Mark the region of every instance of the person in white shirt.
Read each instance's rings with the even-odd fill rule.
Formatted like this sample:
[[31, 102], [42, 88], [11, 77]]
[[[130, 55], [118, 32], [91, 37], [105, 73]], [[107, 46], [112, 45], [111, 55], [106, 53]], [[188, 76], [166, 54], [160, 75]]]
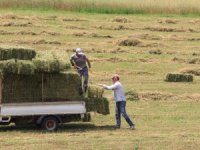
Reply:
[[116, 128], [120, 128], [121, 122], [121, 113], [122, 115], [125, 119], [129, 125], [131, 129], [135, 129], [135, 126], [126, 112], [126, 98], [124, 92], [123, 87], [119, 80], [120, 79], [118, 74], [116, 74], [112, 77], [113, 85], [108, 86], [104, 84], [98, 84], [101, 86], [105, 89], [108, 90], [113, 90], [113, 93], [116, 104]]

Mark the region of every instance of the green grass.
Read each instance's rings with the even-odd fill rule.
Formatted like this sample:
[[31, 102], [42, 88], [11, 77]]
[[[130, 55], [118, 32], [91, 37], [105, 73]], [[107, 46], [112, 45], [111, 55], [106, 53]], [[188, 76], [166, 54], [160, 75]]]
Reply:
[[111, 102], [111, 115], [105, 116], [94, 114], [92, 115], [93, 119], [92, 123], [72, 123], [62, 126], [56, 133], [48, 133], [32, 127], [28, 128], [17, 128], [12, 125], [8, 127], [0, 127], [0, 132], [1, 136], [0, 139], [1, 149], [16, 149], [14, 150], [23, 149], [35, 149], [41, 148], [45, 150], [48, 149], [59, 149], [82, 150], [86, 149], [109, 150], [122, 150], [142, 149], [146, 150], [150, 148], [155, 150], [166, 149], [180, 149], [184, 150], [188, 149], [199, 149], [199, 141], [200, 135], [198, 131], [200, 121], [199, 117], [200, 113], [199, 108], [199, 102], [179, 101], [177, 102], [169, 101], [167, 102], [128, 102], [127, 113], [134, 119], [136, 126], [136, 130], [134, 131], [130, 130], [126, 122], [122, 118], [122, 127], [120, 130], [116, 130], [112, 127], [115, 123], [114, 112], [114, 106]]
[[[93, 123], [72, 123], [64, 125], [57, 133], [49, 133], [33, 128], [17, 128], [13, 125], [6, 127], [0, 126], [0, 149], [22, 150], [31, 149], [68, 149], [72, 150], [113, 149], [117, 150], [150, 149], [179, 149], [183, 150], [192, 149], [200, 149], [199, 118], [200, 112], [199, 107], [199, 88], [200, 80], [199, 76], [195, 76], [193, 83], [168, 83], [164, 81], [166, 74], [170, 72], [177, 72], [181, 69], [187, 67], [193, 67], [198, 68], [200, 64], [189, 64], [186, 62], [171, 61], [174, 57], [186, 59], [198, 58], [199, 55], [193, 56], [193, 52], [200, 54], [199, 41], [188, 41], [187, 38], [198, 38], [200, 29], [199, 26], [199, 17], [195, 15], [187, 15], [187, 16], [156, 14], [157, 15], [130, 15], [82, 13], [50, 10], [47, 11], [10, 9], [0, 9], [0, 31], [4, 31], [11, 32], [10, 36], [6, 34], [0, 36], [0, 45], [31, 47], [40, 50], [55, 50], [59, 53], [60, 50], [67, 49], [69, 54], [72, 54], [74, 48], [79, 47], [83, 48], [92, 62], [92, 70], [89, 81], [95, 84], [102, 83], [111, 84], [111, 76], [115, 73], [119, 73], [126, 91], [133, 89], [140, 93], [147, 93], [147, 101], [128, 102], [127, 107], [127, 111], [136, 124], [137, 131], [130, 131], [125, 121], [122, 122], [122, 129], [118, 130], [112, 129], [115, 123], [114, 110], [114, 103], [111, 97], [111, 91], [106, 91], [105, 96], [109, 97], [111, 114], [106, 116], [96, 114], [92, 114]], [[142, 46], [129, 47], [117, 45], [117, 41], [130, 36], [140, 35], [145, 34], [162, 37], [160, 40], [146, 39], [138, 38], [145, 44], [157, 43], [157, 46]], [[183, 32], [167, 32], [151, 31], [144, 29], [147, 27], [161, 27], [181, 29], [186, 30]], [[2, 24], [10, 22], [17, 23], [31, 22], [32, 23], [29, 27], [15, 26], [3, 26]], [[169, 96], [172, 92], [178, 99], [169, 98], [165, 101], [161, 101], [162, 96], [156, 95], [156, 92], [162, 92]], [[62, 45], [48, 44], [32, 44], [35, 40], [58, 41]], [[112, 20], [118, 16], [127, 18], [130, 22], [126, 23], [116, 22]], [[160, 20], [167, 20], [165, 19], [178, 20], [176, 24], [159, 23]], [[153, 49], [159, 49], [164, 53], [160, 55], [153, 55], [148, 52]], [[18, 33], [19, 31], [34, 32], [39, 35], [22, 35]], [[95, 33], [100, 36], [105, 35], [109, 35], [113, 38], [92, 37], [89, 33]], [[152, 101], [150, 96], [148, 96], [148, 92], [154, 93], [159, 99], [156, 101]], [[58, 35], [38, 34], [43, 31], [49, 31], [58, 33]], [[134, 29], [129, 29], [115, 30], [114, 28], [120, 25]], [[73, 34], [83, 32], [87, 35], [78, 37]], [[86, 21], [73, 21], [73, 19], [81, 19]], [[52, 16], [56, 16], [55, 20], [49, 20]], [[21, 19], [12, 19], [12, 17], [21, 17]], [[63, 19], [72, 19], [72, 21], [63, 21]], [[189, 32], [189, 28], [198, 32]], [[102, 25], [102, 29], [97, 28]], [[196, 95], [196, 99], [191, 97]], [[182, 41], [178, 39], [184, 38]], [[80, 27], [84, 29], [75, 28]], [[175, 39], [169, 37], [175, 37]]]
[[169, 14], [179, 14], [183, 15], [190, 14], [200, 14], [199, 3], [199, 1], [197, 0], [186, 1], [178, 0], [174, 2], [173, 0], [157, 0], [153, 1], [149, 0], [144, 0], [140, 1], [134, 0], [112, 0], [108, 1], [104, 0], [99, 1], [97, 0], [83, 0], [85, 1], [79, 0], [51, 0], [53, 1], [45, 0], [33, 0], [29, 1], [23, 0], [1, 0], [0, 3], [0, 7], [3, 8], [27, 9], [50, 10], [59, 10], [74, 11], [78, 12], [95, 13], [116, 14], [144, 14], [148, 13], [153, 14], [162, 14], [160, 13]]

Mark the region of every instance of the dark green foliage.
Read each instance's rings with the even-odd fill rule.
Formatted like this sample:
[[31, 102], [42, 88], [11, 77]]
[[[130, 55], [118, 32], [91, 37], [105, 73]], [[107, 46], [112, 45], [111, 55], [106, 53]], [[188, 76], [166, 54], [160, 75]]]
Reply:
[[193, 82], [193, 76], [188, 74], [182, 74], [168, 73], [166, 77], [166, 80], [164, 81], [171, 82]]

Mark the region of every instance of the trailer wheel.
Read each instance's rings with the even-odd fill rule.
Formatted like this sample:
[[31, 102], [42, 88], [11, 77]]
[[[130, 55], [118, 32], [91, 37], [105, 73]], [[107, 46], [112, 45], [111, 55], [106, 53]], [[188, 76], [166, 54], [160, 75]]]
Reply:
[[58, 120], [54, 117], [50, 116], [52, 117], [49, 117], [45, 118], [42, 122], [42, 128], [48, 131], [56, 131], [58, 128]]

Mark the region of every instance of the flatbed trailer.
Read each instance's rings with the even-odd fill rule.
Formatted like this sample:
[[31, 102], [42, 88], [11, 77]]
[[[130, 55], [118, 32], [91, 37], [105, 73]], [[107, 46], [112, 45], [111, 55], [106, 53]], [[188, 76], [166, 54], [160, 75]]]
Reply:
[[59, 125], [67, 122], [74, 121], [81, 121], [79, 120], [89, 121], [90, 116], [86, 112], [85, 102], [83, 101], [68, 101], [64, 102], [41, 102], [19, 103], [12, 103], [0, 104], [0, 125], [8, 125], [11, 123], [15, 123], [16, 126], [33, 124], [39, 126], [40, 126], [44, 129], [51, 131], [57, 130]]

